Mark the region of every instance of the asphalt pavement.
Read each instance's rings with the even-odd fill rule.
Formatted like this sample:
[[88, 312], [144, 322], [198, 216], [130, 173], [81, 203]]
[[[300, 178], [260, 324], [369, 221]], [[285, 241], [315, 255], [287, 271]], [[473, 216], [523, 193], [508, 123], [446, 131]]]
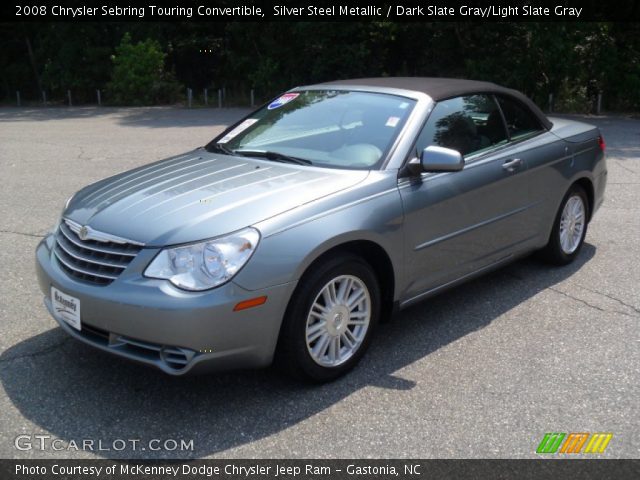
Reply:
[[82, 186], [118, 172], [203, 145], [221, 129], [244, 114], [245, 110], [150, 108], [128, 109], [93, 108], [0, 109], [0, 161], [1, 185], [0, 264], [0, 458], [174, 458], [197, 457], [256, 458], [509, 458], [536, 457], [535, 450], [546, 432], [613, 432], [613, 437], [602, 458], [640, 458], [640, 154], [640, 120], [621, 116], [577, 117], [600, 126], [607, 142], [609, 178], [605, 202], [590, 225], [583, 251], [574, 265], [553, 269], [530, 257], [406, 310], [380, 328], [370, 350], [356, 371], [329, 385], [311, 387], [293, 383], [272, 369], [176, 379], [102, 353], [69, 338], [46, 312], [34, 273], [34, 248], [55, 223], [67, 198]]

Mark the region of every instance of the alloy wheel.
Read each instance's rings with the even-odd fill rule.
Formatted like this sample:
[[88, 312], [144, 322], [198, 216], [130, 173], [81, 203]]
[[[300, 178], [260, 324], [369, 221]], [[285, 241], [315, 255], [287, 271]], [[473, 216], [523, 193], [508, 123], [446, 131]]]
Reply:
[[307, 317], [305, 334], [307, 348], [310, 355], [317, 364], [326, 367], [333, 367], [343, 364], [357, 352], [365, 338], [371, 319], [372, 304], [370, 294], [365, 283], [354, 275], [341, 275], [329, 281], [320, 291], [314, 300]]
[[585, 225], [585, 218], [586, 214], [584, 202], [581, 197], [577, 195], [572, 195], [567, 201], [565, 205], [561, 216], [559, 233], [560, 235], [560, 246], [565, 254], [571, 254], [577, 249], [581, 242]]

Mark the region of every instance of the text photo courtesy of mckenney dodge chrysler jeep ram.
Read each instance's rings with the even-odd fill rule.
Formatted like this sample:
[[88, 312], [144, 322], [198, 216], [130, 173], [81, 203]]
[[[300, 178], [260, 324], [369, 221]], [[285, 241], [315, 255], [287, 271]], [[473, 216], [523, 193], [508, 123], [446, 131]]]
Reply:
[[603, 199], [607, 176], [604, 141], [597, 128], [581, 122], [547, 117], [522, 93], [485, 82], [435, 78], [376, 78], [333, 82], [291, 89], [228, 128], [204, 147], [111, 177], [82, 189], [69, 199], [55, 228], [37, 247], [37, 275], [48, 309], [66, 333], [98, 349], [158, 368], [171, 375], [227, 369], [263, 367], [275, 361], [297, 377], [315, 381], [330, 381], [351, 369], [363, 356], [378, 323], [391, 313], [536, 250], [551, 263], [568, 264], [579, 254], [588, 226]]

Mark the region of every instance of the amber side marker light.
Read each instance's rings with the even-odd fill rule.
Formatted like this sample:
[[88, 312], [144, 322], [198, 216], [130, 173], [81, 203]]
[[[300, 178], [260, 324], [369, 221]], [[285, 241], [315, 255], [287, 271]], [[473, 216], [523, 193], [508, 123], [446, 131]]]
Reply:
[[239, 311], [247, 309], [258, 306], [264, 304], [267, 300], [267, 296], [262, 296], [240, 302], [233, 307], [233, 311]]

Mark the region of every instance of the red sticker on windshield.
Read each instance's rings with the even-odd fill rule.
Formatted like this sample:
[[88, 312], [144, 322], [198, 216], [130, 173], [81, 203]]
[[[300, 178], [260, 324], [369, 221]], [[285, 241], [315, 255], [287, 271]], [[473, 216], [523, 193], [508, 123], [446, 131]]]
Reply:
[[268, 109], [270, 110], [278, 108], [293, 100], [299, 96], [299, 93], [287, 93], [285, 94], [284, 94], [280, 97], [272, 102], [268, 105]]

